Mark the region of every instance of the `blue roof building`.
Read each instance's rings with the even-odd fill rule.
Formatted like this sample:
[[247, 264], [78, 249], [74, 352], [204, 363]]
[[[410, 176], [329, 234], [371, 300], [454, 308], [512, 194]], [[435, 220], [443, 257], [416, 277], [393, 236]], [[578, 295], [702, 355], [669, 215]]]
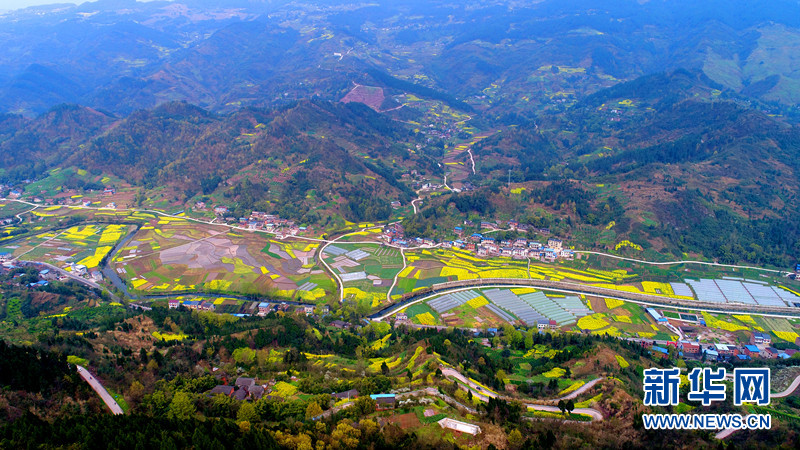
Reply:
[[653, 308], [646, 308], [647, 313], [653, 317], [657, 322], [662, 323], [668, 322], [666, 321], [668, 320], [664, 317]]
[[753, 345], [746, 345], [744, 346], [747, 351], [755, 353], [759, 353], [760, 351], [757, 346]]
[[652, 350], [666, 355], [669, 353], [667, 349], [659, 346], [652, 346]]
[[380, 398], [395, 398], [396, 394], [374, 394], [369, 396], [374, 400], [376, 400]]
[[743, 354], [738, 354], [737, 356], [739, 360], [751, 360], [751, 357], [747, 355]]

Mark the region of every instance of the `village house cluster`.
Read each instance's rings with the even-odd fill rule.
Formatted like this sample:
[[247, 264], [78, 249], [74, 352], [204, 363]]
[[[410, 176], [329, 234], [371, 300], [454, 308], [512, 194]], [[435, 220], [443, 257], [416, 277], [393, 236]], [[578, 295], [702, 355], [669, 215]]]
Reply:
[[[170, 299], [168, 302], [168, 309], [176, 309], [182, 307], [192, 310], [214, 312], [224, 314], [229, 314], [238, 317], [243, 317], [256, 316], [263, 317], [272, 312], [277, 312], [301, 314], [308, 316], [315, 315], [315, 305], [305, 304], [281, 302], [268, 302], [250, 301], [243, 304], [234, 300], [231, 301], [236, 305], [232, 307], [224, 302], [218, 305], [212, 300], [208, 300], [198, 299], [194, 300], [182, 299]], [[319, 318], [327, 316], [330, 312], [330, 306], [324, 305], [318, 308]], [[335, 328], [348, 328], [352, 325], [339, 321], [334, 321], [330, 324]]]
[[706, 360], [711, 361], [729, 362], [736, 361], [746, 361], [754, 358], [769, 359], [789, 359], [799, 351], [795, 349], [778, 349], [772, 346], [772, 341], [769, 333], [754, 332], [749, 344], [743, 345], [736, 345], [719, 343], [707, 344], [685, 340], [666, 342], [663, 346], [657, 345], [649, 341], [642, 341], [643, 345], [651, 349], [653, 355], [667, 358], [671, 352], [668, 347], [673, 346], [678, 356], [693, 359], [700, 359], [705, 355]]
[[[455, 227], [453, 231], [459, 238], [454, 240], [441, 242], [428, 238], [406, 238], [403, 228], [398, 222], [385, 227], [380, 239], [389, 244], [400, 247], [421, 246], [465, 249], [472, 252], [479, 257], [495, 257], [499, 256], [520, 259], [532, 258], [547, 262], [553, 262], [559, 259], [574, 259], [574, 250], [565, 247], [562, 240], [555, 238], [549, 238], [546, 243], [542, 243], [524, 238], [508, 239], [499, 240], [482, 233], [474, 233], [466, 237], [463, 228], [459, 226]], [[483, 222], [480, 227], [496, 229], [497, 225], [493, 223]], [[509, 220], [509, 226], [521, 231], [523, 226]]]
[[[721, 343], [703, 344], [689, 339], [667, 342], [662, 346], [653, 341], [642, 341], [642, 344], [650, 348], [653, 355], [663, 357], [668, 357], [670, 353], [668, 347], [673, 346], [679, 356], [686, 358], [701, 359], [704, 355], [707, 360], [714, 361], [745, 361], [753, 358], [772, 359], [790, 359], [798, 350], [792, 349], [777, 349], [772, 346], [772, 340], [769, 332], [754, 331], [750, 338], [750, 343], [746, 345], [737, 345]], [[653, 308], [646, 308], [646, 312], [659, 324], [669, 323], [668, 319]], [[684, 325], [676, 326], [685, 337], [690, 338], [698, 335], [695, 326]], [[706, 326], [705, 318], [697, 317], [697, 323], [701, 326]]]
[[[213, 206], [213, 211], [217, 217], [228, 223], [238, 223], [238, 226], [246, 227], [250, 230], [257, 231], [264, 231], [276, 234], [278, 239], [299, 234], [307, 231], [307, 227], [297, 225], [294, 221], [282, 218], [277, 215], [256, 211], [251, 212], [250, 217], [241, 217], [237, 218], [230, 215], [229, 207], [222, 205]], [[206, 203], [202, 202], [197, 202], [194, 206], [194, 211], [205, 211], [208, 209]]]
[[[46, 198], [42, 196], [32, 195], [26, 195], [24, 190], [11, 187], [12, 186], [0, 186], [0, 192], [4, 192], [6, 198], [14, 200], [24, 200], [39, 204], [46, 206], [68, 205], [80, 205], [85, 207], [89, 207], [96, 203], [103, 204], [102, 200], [96, 199], [93, 201], [80, 195], [71, 196], [68, 192], [63, 192], [54, 198]], [[103, 190], [102, 194], [106, 196], [111, 196], [116, 194], [116, 187], [106, 186]], [[111, 202], [102, 207], [106, 209], [117, 209], [116, 202]], [[30, 183], [30, 180], [25, 180], [26, 184]], [[87, 192], [95, 192], [91, 190]]]

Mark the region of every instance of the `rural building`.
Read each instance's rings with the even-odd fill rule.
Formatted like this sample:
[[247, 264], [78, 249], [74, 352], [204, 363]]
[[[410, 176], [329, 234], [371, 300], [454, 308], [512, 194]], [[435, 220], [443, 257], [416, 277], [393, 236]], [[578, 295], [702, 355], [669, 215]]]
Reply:
[[259, 385], [256, 385], [249, 389], [250, 398], [255, 401], [261, 399], [263, 396], [265, 391], [264, 387], [263, 387]]
[[655, 345], [651, 347], [652, 352], [651, 352], [654, 356], [658, 356], [664, 358], [669, 356], [669, 352], [666, 348]]
[[474, 436], [481, 432], [481, 430], [479, 426], [459, 421], [449, 418], [444, 418], [437, 422], [442, 428], [470, 434]]
[[744, 348], [743, 354], [744, 354], [751, 357], [759, 356], [760, 352], [760, 351], [757, 346], [753, 345], [745, 345]]
[[211, 396], [220, 395], [218, 394], [224, 395], [228, 397], [232, 396], [234, 392], [234, 387], [226, 385], [218, 385], [209, 391], [208, 395]]
[[745, 354], [738, 354], [737, 356], [738, 360], [742, 361], [746, 360], [750, 360], [751, 358], [751, 357]]
[[700, 344], [693, 343], [686, 341], [681, 341], [681, 348], [684, 354], [689, 355], [700, 355]]
[[717, 360], [719, 357], [718, 351], [712, 350], [707, 349], [703, 351], [707, 358], [709, 358], [713, 360]]
[[734, 346], [730, 346], [726, 344], [720, 344], [718, 343], [714, 344], [714, 350], [715, 350], [721, 355], [733, 355], [735, 352], [735, 348]]
[[180, 304], [179, 300], [174, 299], [170, 299], [168, 302], [168, 305], [169, 309], [177, 309], [180, 305]]
[[753, 334], [753, 343], [758, 344], [770, 344], [771, 342], [771, 336], [767, 333], [755, 331]]
[[331, 322], [331, 326], [332, 326], [339, 329], [349, 328], [350, 324], [346, 322], [339, 320], [335, 320]]
[[199, 304], [197, 308], [204, 311], [213, 311], [216, 309], [214, 304], [213, 303], [213, 302], [208, 301], [204, 301]]
[[352, 399], [356, 398], [360, 395], [359, 394], [358, 390], [354, 389], [338, 393], [332, 394], [332, 398], [333, 397], [340, 400], [345, 399]]
[[235, 386], [238, 387], [246, 389], [250, 389], [256, 385], [255, 380], [254, 378], [243, 377], [239, 377], [235, 382]]
[[661, 323], [665, 323], [669, 321], [659, 313], [653, 308], [646, 308], [647, 313], [652, 317], [658, 322]]
[[86, 266], [81, 264], [71, 264], [70, 266], [72, 270], [73, 273], [80, 276], [87, 275], [88, 271]]
[[394, 409], [396, 405], [396, 394], [375, 394], [370, 396], [376, 403], [376, 409], [381, 410]]

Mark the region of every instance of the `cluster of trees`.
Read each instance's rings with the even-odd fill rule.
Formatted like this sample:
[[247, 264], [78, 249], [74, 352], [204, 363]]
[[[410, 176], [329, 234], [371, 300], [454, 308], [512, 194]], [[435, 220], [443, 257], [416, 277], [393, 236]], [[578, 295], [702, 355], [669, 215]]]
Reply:
[[75, 375], [74, 369], [67, 363], [65, 354], [57, 354], [41, 349], [11, 345], [0, 339], [0, 386], [37, 393], [57, 386], [62, 383], [64, 379]]

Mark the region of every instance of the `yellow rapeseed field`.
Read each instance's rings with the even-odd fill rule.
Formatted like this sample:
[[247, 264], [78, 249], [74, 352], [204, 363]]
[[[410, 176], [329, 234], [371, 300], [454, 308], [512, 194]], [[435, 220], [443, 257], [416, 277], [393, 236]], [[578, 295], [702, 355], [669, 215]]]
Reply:
[[747, 327], [723, 321], [712, 316], [708, 312], [703, 312], [702, 314], [706, 322], [706, 325], [711, 328], [717, 328], [732, 332], [741, 331], [746, 331], [750, 328]]
[[753, 318], [749, 315], [732, 315], [734, 318], [748, 324], [755, 325], [757, 324]]
[[772, 332], [781, 339], [789, 342], [794, 343], [798, 337], [800, 337], [797, 333], [793, 332], [783, 331], [777, 331], [773, 330]]
[[475, 297], [467, 302], [467, 304], [471, 307], [476, 309], [483, 306], [487, 305], [489, 302], [483, 297]]
[[599, 313], [598, 313], [587, 316], [585, 316], [579, 319], [577, 325], [580, 328], [586, 330], [596, 330], [607, 326], [610, 324], [604, 320], [604, 315]]
[[576, 381], [568, 387], [560, 392], [559, 391], [559, 395], [565, 395], [570, 393], [576, 390], [585, 384], [585, 382], [583, 381]]
[[613, 309], [621, 306], [624, 305], [624, 301], [622, 300], [607, 298], [605, 298], [605, 302], [608, 309]]
[[425, 325], [435, 325], [436, 321], [432, 314], [428, 312], [425, 313], [416, 315], [416, 319], [418, 320], [420, 324]]
[[548, 378], [559, 378], [565, 375], [566, 372], [565, 369], [559, 367], [555, 367], [549, 371], [542, 373], [542, 375]]

